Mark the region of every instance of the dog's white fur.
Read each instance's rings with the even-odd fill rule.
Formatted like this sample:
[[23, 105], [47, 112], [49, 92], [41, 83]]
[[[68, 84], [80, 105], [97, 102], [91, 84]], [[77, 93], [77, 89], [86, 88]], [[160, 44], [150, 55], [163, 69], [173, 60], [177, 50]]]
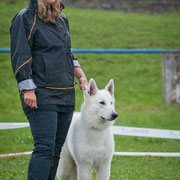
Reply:
[[81, 108], [81, 113], [74, 113], [72, 122], [70, 127], [68, 133], [65, 143], [63, 147], [59, 164], [57, 175], [60, 180], [91, 180], [91, 173], [92, 169], [96, 169], [96, 176], [98, 180], [109, 180], [110, 174], [110, 166], [113, 155], [114, 149], [114, 140], [111, 128], [113, 121], [117, 116], [114, 106], [114, 83], [111, 79], [108, 84], [104, 90], [98, 90], [95, 81], [91, 79], [88, 86], [84, 92], [84, 102]]

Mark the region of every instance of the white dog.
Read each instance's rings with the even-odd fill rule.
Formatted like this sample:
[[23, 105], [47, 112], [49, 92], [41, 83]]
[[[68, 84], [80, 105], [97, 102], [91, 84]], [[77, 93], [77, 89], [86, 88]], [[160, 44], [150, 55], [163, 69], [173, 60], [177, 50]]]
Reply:
[[58, 169], [57, 175], [60, 180], [91, 180], [91, 173], [92, 169], [96, 169], [96, 176], [98, 180], [109, 180], [110, 174], [110, 166], [113, 155], [114, 149], [114, 140], [112, 132], [110, 127], [112, 126], [113, 122], [118, 116], [115, 110], [114, 103], [114, 84], [113, 80], [110, 80], [107, 86], [102, 90], [98, 90], [95, 81], [91, 79], [88, 86], [84, 92], [85, 99], [82, 105], [81, 109], [81, 113], [74, 113], [72, 122], [62, 151]]

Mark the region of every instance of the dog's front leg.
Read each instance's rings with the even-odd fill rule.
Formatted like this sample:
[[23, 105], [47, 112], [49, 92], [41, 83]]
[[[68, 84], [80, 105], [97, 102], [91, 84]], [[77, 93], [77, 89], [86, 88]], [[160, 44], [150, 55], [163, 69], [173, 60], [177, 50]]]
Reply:
[[77, 170], [78, 172], [78, 180], [91, 180], [91, 168], [85, 165], [82, 167], [83, 166], [78, 166]]
[[96, 173], [97, 171], [96, 177], [97, 175], [97, 180], [109, 180], [110, 176], [110, 165], [108, 165], [105, 163], [106, 164], [101, 164], [97, 170]]

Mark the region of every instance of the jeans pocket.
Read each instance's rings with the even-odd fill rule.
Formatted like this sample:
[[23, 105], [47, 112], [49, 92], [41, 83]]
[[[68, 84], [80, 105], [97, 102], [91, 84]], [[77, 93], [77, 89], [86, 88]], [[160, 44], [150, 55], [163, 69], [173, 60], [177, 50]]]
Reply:
[[33, 108], [27, 107], [22, 110], [24, 110], [24, 114], [25, 114], [28, 120], [30, 120], [33, 116], [33, 111], [35, 110], [31, 109]]

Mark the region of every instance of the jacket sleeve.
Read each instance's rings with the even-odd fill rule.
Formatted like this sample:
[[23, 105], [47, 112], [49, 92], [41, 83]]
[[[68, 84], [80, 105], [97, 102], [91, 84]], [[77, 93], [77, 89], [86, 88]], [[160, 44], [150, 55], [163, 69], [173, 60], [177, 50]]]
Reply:
[[74, 53], [71, 52], [71, 55], [73, 59], [74, 67], [81, 67], [79, 62]]
[[15, 17], [12, 21], [10, 29], [11, 47], [11, 61], [14, 74], [18, 84], [19, 91], [26, 90], [35, 89], [37, 88], [32, 78], [32, 69], [31, 71], [32, 59], [31, 51], [32, 45], [32, 36], [33, 24], [30, 30], [26, 31], [25, 26], [23, 19], [23, 15], [19, 14], [15, 16]]
[[[81, 67], [79, 62], [75, 54], [71, 52], [71, 56], [73, 60], [74, 66], [75, 67]], [[66, 26], [68, 30], [69, 35], [70, 33], [70, 32], [68, 20], [63, 13], [65, 24], [66, 22]]]

